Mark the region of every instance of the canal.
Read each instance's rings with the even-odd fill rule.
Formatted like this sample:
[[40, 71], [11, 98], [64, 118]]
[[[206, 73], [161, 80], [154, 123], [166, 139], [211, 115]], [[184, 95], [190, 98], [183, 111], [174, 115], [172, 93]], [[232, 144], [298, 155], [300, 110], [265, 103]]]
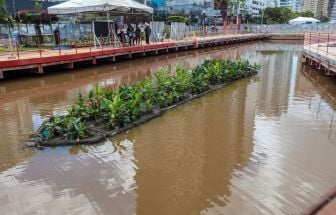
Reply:
[[[297, 43], [257, 42], [253, 43], [183, 52], [87, 67], [74, 71], [68, 70], [51, 72], [43, 76], [32, 75], [17, 80], [11, 79], [0, 82], [0, 214], [158, 214], [162, 215], [213, 214], [300, 214], [319, 201], [323, 195], [336, 186], [336, 79], [323, 76], [321, 71], [317, 71], [300, 62], [302, 45]], [[238, 59], [238, 57], [264, 65], [258, 76], [236, 82], [211, 94], [178, 107], [158, 118], [98, 145], [48, 148], [41, 151], [24, 147], [24, 141], [41, 123], [44, 119], [53, 114], [62, 114], [75, 100], [78, 92], [88, 93], [94, 83], [99, 82], [103, 87], [114, 88], [123, 83], [133, 83], [148, 77], [164, 66], [172, 69], [179, 65], [194, 67], [205, 59], [218, 58]]]

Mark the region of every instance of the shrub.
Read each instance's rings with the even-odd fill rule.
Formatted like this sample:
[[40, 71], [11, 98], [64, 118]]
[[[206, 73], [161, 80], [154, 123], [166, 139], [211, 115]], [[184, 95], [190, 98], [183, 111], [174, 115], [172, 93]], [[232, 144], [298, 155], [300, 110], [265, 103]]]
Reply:
[[68, 109], [68, 114], [64, 116], [53, 116], [46, 125], [46, 128], [43, 134], [44, 139], [57, 138], [64, 138], [70, 140], [80, 139], [87, 137], [86, 120], [106, 122], [110, 130], [112, 129], [125, 126], [147, 113], [152, 112], [154, 108], [163, 108], [183, 100], [191, 95], [199, 94], [209, 89], [211, 85], [217, 85], [241, 78], [251, 75], [251, 72], [259, 67], [256, 65], [251, 65], [248, 61], [212, 60], [207, 60], [193, 70], [188, 70], [179, 66], [174, 73], [169, 72], [167, 68], [164, 68], [160, 71], [156, 72], [152, 79], [147, 79], [131, 86], [123, 85], [119, 87], [116, 91], [108, 90], [103, 90], [97, 83], [85, 99], [80, 93], [77, 101], [73, 106]]

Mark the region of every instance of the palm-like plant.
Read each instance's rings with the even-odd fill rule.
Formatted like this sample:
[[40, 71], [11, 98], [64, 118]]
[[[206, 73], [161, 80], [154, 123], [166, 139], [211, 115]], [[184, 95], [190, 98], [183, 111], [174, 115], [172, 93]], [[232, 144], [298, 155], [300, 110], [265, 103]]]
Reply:
[[6, 4], [5, 0], [0, 0], [0, 24], [7, 24], [5, 25], [13, 26], [14, 22], [11, 15], [10, 14], [7, 10], [6, 5]]

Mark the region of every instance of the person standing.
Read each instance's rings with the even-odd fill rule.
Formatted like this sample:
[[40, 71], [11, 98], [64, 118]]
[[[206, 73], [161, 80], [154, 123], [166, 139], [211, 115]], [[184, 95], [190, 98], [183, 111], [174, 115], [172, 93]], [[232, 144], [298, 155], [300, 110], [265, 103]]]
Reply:
[[120, 30], [119, 37], [121, 44], [123, 47], [125, 45], [126, 37], [125, 39], [125, 34], [123, 30]]
[[136, 44], [139, 45], [141, 40], [141, 30], [139, 26], [137, 25], [135, 32], [135, 34]]
[[149, 40], [150, 38], [151, 33], [151, 29], [149, 25], [147, 24], [145, 28], [146, 42], [146, 44], [150, 44]]
[[58, 47], [60, 43], [60, 32], [58, 28], [56, 28], [53, 32], [55, 43], [56, 46]]
[[129, 24], [127, 30], [127, 34], [129, 38], [129, 44], [131, 47], [133, 43], [134, 46], [134, 29], [131, 24]]

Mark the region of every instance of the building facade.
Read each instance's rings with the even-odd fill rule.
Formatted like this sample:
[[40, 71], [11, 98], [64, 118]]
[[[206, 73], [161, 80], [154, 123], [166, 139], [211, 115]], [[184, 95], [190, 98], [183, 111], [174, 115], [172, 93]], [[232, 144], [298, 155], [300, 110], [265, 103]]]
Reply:
[[336, 7], [335, 0], [329, 0], [328, 5], [328, 17], [332, 20], [336, 20]]
[[264, 0], [247, 0], [246, 3], [246, 5], [247, 13], [253, 17], [261, 16], [262, 12], [262, 10], [266, 8], [266, 4]]
[[296, 12], [301, 12], [301, 0], [277, 0], [277, 5], [275, 6], [280, 7], [284, 7], [289, 8], [291, 11]]
[[315, 17], [319, 18], [323, 17], [327, 17], [328, 15], [328, 10], [329, 0], [304, 0], [302, 8], [302, 11], [309, 11], [313, 12]]
[[273, 0], [246, 0], [246, 12], [253, 17], [263, 16], [262, 15], [262, 13], [265, 8], [273, 8], [276, 6], [276, 2]]

